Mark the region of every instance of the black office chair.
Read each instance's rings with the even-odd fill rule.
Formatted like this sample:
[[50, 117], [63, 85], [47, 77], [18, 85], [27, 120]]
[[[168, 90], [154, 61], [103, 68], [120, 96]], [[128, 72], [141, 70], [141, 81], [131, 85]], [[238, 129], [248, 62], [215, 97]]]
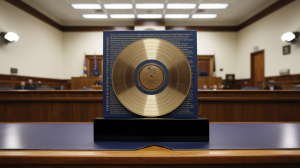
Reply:
[[8, 87], [0, 87], [0, 90], [16, 90], [16, 89]]
[[253, 87], [245, 87], [240, 90], [261, 90], [259, 88]]
[[199, 76], [204, 77], [208, 76], [207, 71], [203, 70], [204, 71], [200, 71]]

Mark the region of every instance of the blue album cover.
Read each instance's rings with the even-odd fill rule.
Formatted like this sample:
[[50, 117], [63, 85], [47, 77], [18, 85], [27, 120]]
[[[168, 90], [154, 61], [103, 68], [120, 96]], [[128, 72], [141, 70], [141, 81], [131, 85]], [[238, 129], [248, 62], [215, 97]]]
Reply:
[[[165, 115], [160, 116], [166, 118], [198, 118], [198, 87], [197, 64], [197, 32], [194, 30], [166, 30], [160, 31], [103, 31], [103, 68], [104, 72], [103, 77], [103, 118], [139, 118], [143, 117], [132, 112], [122, 105], [115, 94], [112, 84], [112, 72], [114, 65], [116, 59], [123, 49], [135, 41], [147, 38], [153, 38], [165, 40], [171, 43], [180, 49], [186, 57], [191, 68], [192, 74], [192, 80], [190, 89], [188, 94], [186, 98], [183, 102], [178, 108], [171, 112]], [[151, 60], [151, 62], [156, 61], [158, 65], [160, 63], [155, 60]], [[168, 73], [166, 73], [167, 79], [168, 77]], [[164, 64], [159, 66], [164, 67]]]

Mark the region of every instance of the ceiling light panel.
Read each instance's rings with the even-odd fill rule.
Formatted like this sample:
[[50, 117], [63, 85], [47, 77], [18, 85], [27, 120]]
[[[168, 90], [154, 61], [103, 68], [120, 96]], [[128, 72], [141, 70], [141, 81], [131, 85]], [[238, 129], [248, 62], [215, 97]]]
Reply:
[[197, 18], [202, 19], [207, 19], [216, 18], [217, 16], [217, 14], [194, 14], [193, 13], [192, 18], [196, 18], [195, 19]]
[[164, 8], [164, 4], [162, 3], [139, 3], [135, 5], [136, 9], [163, 9]]
[[135, 15], [133, 14], [112, 14], [111, 13], [110, 18], [115, 19], [128, 19], [135, 18]]
[[167, 9], [195, 9], [197, 5], [196, 3], [191, 3], [193, 4], [187, 3], [182, 3], [184, 4], [180, 3], [171, 3], [167, 4]]
[[106, 19], [109, 17], [105, 14], [83, 14], [83, 16], [82, 14], [83, 18], [90, 19]]
[[188, 14], [165, 14], [165, 18], [176, 19], [190, 18], [188, 17], [191, 15]]
[[227, 8], [229, 4], [227, 3], [201, 3], [198, 8], [199, 9], [223, 9]]
[[137, 18], [142, 19], [158, 19], [162, 18], [162, 14], [139, 14], [138, 13]]
[[104, 8], [107, 9], [133, 9], [133, 5], [129, 3], [125, 3], [127, 4], [103, 4]]
[[101, 5], [99, 4], [71, 4], [71, 6], [75, 9], [101, 9]]

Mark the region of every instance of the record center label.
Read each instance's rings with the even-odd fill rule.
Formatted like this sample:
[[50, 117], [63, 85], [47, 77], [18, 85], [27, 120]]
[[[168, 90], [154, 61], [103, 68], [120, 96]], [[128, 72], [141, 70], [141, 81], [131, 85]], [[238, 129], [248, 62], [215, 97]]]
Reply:
[[163, 70], [159, 65], [155, 64], [145, 64], [140, 70], [138, 75], [138, 79], [140, 86], [144, 89], [149, 91], [153, 91], [157, 90], [162, 87], [165, 81], [165, 74]]

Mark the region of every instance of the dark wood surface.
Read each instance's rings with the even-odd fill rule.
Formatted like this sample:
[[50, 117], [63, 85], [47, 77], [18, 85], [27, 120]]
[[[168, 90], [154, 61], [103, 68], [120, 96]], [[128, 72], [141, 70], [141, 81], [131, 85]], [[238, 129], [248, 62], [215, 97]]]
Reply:
[[222, 78], [220, 77], [202, 77], [198, 76], [198, 89], [203, 88], [203, 85], [207, 85], [207, 88], [213, 88], [213, 85], [217, 85], [219, 89], [220, 84], [221, 86], [222, 84]]
[[300, 91], [247, 91], [235, 90], [227, 91], [198, 91], [198, 112], [199, 116], [203, 116], [209, 118], [210, 121], [219, 122], [272, 122], [284, 121], [288, 122], [293, 121], [300, 121]]
[[295, 75], [281, 76], [275, 76], [265, 77], [265, 83], [267, 84], [269, 80], [274, 80], [276, 84], [276, 85], [280, 86], [284, 89], [288, 89], [296, 87], [297, 84], [300, 85], [300, 74], [293, 74]]
[[[68, 91], [0, 91], [0, 122], [92, 122], [94, 118], [103, 116], [103, 92], [94, 90], [90, 91], [79, 91], [72, 90]], [[300, 91], [250, 91], [232, 90], [228, 91], [224, 90], [219, 90], [215, 91], [198, 91], [198, 114], [209, 119], [212, 122], [300, 122]]]
[[71, 89], [73, 90], [77, 90], [83, 88], [83, 87], [88, 88], [92, 88], [92, 87], [98, 79], [98, 77], [72, 77], [71, 82]]
[[103, 98], [102, 91], [2, 91], [0, 94], [0, 122], [6, 121], [11, 122], [77, 122], [90, 122], [97, 117], [102, 116], [102, 96]]
[[174, 151], [159, 147], [154, 146], [135, 151], [71, 151], [37, 150], [38, 151], [30, 150], [0, 150], [0, 166], [2, 167], [6, 166], [11, 167], [55, 167], [95, 167], [99, 166], [108, 167], [190, 167], [207, 167], [211, 168], [220, 167], [248, 167], [246, 168], [255, 167], [296, 167], [300, 165], [300, 150], [209, 150], [187, 151]]
[[33, 80], [33, 84], [37, 85], [37, 87], [42, 87], [42, 85], [48, 87], [53, 88], [54, 86], [59, 88], [60, 86], [64, 86], [64, 89], [70, 89], [70, 80], [62, 79], [45, 78], [39, 77], [24, 76], [14, 75], [10, 75], [0, 74], [0, 87], [7, 87], [16, 88], [20, 83], [22, 81], [28, 82], [28, 79], [32, 79]]

